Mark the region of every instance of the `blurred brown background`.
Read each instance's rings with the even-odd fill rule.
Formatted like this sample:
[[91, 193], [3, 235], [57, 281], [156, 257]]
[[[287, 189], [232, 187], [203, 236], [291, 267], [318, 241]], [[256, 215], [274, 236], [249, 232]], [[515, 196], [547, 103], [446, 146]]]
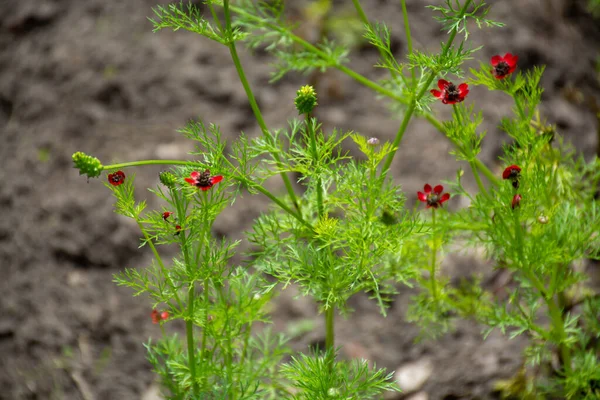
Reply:
[[[105, 163], [151, 158], [186, 158], [193, 145], [174, 131], [192, 117], [220, 125], [226, 137], [234, 137], [241, 131], [254, 136], [259, 132], [226, 48], [189, 32], [153, 32], [147, 18], [159, 0], [0, 0], [0, 399], [153, 399], [157, 392], [142, 343], [159, 332], [150, 319], [150, 300], [132, 297], [130, 290], [115, 287], [111, 275], [125, 267], [142, 267], [152, 260], [146, 249], [138, 249], [138, 231], [132, 222], [113, 213], [111, 196], [98, 179], [87, 182], [71, 166], [71, 153], [80, 150], [96, 156]], [[494, 0], [490, 18], [507, 23], [505, 28], [479, 30], [472, 26], [472, 46], [484, 45], [475, 60], [486, 62], [492, 54], [517, 53], [520, 71], [545, 64], [543, 115], [588, 158], [597, 153], [600, 26], [585, 9], [586, 0]], [[337, 335], [346, 357], [366, 357], [393, 371], [411, 363], [425, 375], [422, 391], [431, 399], [490, 399], [494, 381], [512, 376], [521, 364], [520, 352], [526, 341], [525, 337], [509, 341], [496, 331], [484, 342], [478, 326], [467, 321], [437, 343], [413, 344], [418, 328], [403, 321], [410, 292], [404, 288], [386, 320], [378, 314], [376, 306], [364, 296], [353, 299], [354, 312], [347, 321], [338, 317]], [[372, 92], [335, 70], [317, 77], [319, 98], [318, 115], [326, 129], [337, 127], [388, 140], [394, 137], [400, 122]], [[451, 160], [449, 143], [423, 121], [412, 121], [392, 169], [396, 180], [404, 186], [411, 206], [423, 184], [453, 178], [458, 164]], [[273, 85], [268, 85], [271, 58], [261, 50], [253, 55], [241, 49], [243, 62], [270, 129], [280, 127], [296, 114], [292, 103], [296, 90], [309, 78], [294, 74]], [[284, 293], [274, 308], [275, 329], [285, 331], [294, 324], [313, 321], [315, 329], [296, 336], [291, 345], [301, 351], [324, 338], [321, 320], [309, 299], [296, 299], [293, 287]], [[488, 133], [482, 158], [496, 171], [501, 170], [497, 160], [505, 135], [496, 128], [501, 117], [510, 114], [510, 98], [475, 87], [466, 99], [484, 112]], [[415, 48], [435, 51], [445, 37], [425, 5], [442, 1], [408, 0], [408, 5]], [[221, 217], [214, 233], [238, 240], [259, 212], [267, 207], [265, 198], [246, 196]], [[407, 55], [399, 0], [363, 0], [369, 19], [384, 21], [392, 28], [395, 53], [402, 60]], [[377, 62], [377, 51], [354, 40], [350, 65], [375, 80], [386, 73], [372, 67]], [[474, 255], [449, 256], [442, 266], [448, 275], [461, 276], [480, 268], [490, 274], [491, 265], [482, 264]], [[308, 1], [290, 2], [290, 16], [304, 23], [300, 32], [308, 38], [314, 37], [319, 22], [307, 18]], [[158, 168], [136, 168], [139, 199], [149, 197], [145, 188], [156, 184]], [[336, 1], [333, 16], [354, 19], [354, 12], [350, 1]], [[436, 105], [442, 119], [449, 117], [449, 108]], [[452, 207], [465, 206], [465, 201], [457, 198]]]

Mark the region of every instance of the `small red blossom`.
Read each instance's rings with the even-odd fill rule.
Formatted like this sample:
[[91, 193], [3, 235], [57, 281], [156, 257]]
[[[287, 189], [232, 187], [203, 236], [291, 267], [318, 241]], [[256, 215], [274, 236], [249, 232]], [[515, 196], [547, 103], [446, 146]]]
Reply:
[[432, 207], [437, 208], [450, 198], [450, 194], [446, 193], [442, 195], [443, 189], [443, 185], [438, 185], [433, 188], [428, 184], [424, 184], [424, 192], [418, 192], [418, 199], [423, 202], [427, 203], [426, 209]]
[[515, 189], [518, 189], [521, 169], [519, 166], [515, 165], [510, 165], [504, 169], [502, 176], [504, 180], [511, 180], [512, 184]]
[[438, 82], [438, 86], [439, 90], [434, 89], [430, 90], [430, 93], [437, 98], [442, 100], [442, 103], [447, 104], [453, 104], [461, 102], [465, 99], [468, 93], [469, 93], [468, 84], [464, 83], [460, 84], [459, 86], [455, 86], [452, 82], [447, 81], [441, 78]]
[[151, 313], [151, 317], [152, 321], [153, 324], [157, 324], [169, 318], [169, 313], [166, 311], [160, 312], [156, 309], [153, 309]]
[[108, 175], [108, 180], [110, 184], [114, 186], [118, 186], [124, 183], [126, 175], [120, 170]]
[[190, 178], [185, 178], [185, 181], [194, 186], [204, 191], [208, 190], [214, 185], [222, 180], [224, 176], [211, 176], [208, 169], [201, 173], [197, 171], [195, 171], [190, 174]]
[[511, 205], [512, 209], [516, 209], [515, 208], [520, 206], [520, 202], [522, 198], [523, 197], [519, 194], [515, 194], [512, 200]]
[[163, 213], [162, 216], [165, 221], [173, 214], [173, 212], [167, 211]]
[[496, 79], [502, 79], [514, 72], [517, 66], [518, 56], [514, 55], [510, 53], [506, 53], [503, 57], [499, 55], [494, 55], [491, 59], [491, 64], [493, 68], [491, 72]]
[[176, 225], [175, 228], [176, 232], [175, 235], [179, 235], [181, 231], [181, 229], [182, 229], [180, 225]]

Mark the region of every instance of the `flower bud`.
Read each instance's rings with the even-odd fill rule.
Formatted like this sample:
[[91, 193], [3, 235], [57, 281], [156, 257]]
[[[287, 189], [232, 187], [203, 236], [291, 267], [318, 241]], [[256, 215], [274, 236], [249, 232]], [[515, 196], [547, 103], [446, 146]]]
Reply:
[[170, 172], [166, 171], [164, 171], [159, 173], [159, 179], [161, 183], [170, 189], [172, 189], [175, 187], [176, 179], [175, 175]]
[[297, 92], [297, 95], [294, 101], [296, 107], [300, 115], [301, 114], [310, 113], [314, 108], [317, 104], [317, 98], [316, 93], [313, 87], [309, 85], [302, 86]]
[[378, 138], [374, 137], [372, 137], [367, 140], [367, 144], [369, 144], [371, 146], [375, 146], [379, 145], [380, 142]]
[[512, 203], [511, 202], [512, 209], [516, 209], [515, 208], [520, 206], [520, 202], [522, 198], [523, 197], [519, 194], [517, 194], [513, 196]]
[[86, 154], [82, 152], [75, 152], [72, 157], [74, 163], [74, 167], [78, 169], [80, 175], [86, 175], [91, 178], [100, 176], [103, 167], [100, 161], [95, 157]]

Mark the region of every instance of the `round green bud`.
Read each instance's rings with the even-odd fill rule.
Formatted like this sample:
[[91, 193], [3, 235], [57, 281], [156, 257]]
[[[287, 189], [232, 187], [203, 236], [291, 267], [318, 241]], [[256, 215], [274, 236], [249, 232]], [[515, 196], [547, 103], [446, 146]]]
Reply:
[[296, 107], [300, 115], [301, 114], [310, 113], [318, 103], [316, 93], [313, 87], [309, 85], [304, 85], [297, 91], [297, 95], [294, 101]]
[[176, 179], [175, 175], [170, 172], [166, 171], [164, 171], [159, 173], [159, 178], [161, 183], [172, 190], [175, 187]]
[[80, 175], [86, 175], [91, 178], [100, 176], [103, 167], [101, 163], [98, 158], [88, 155], [82, 152], [75, 152], [72, 157], [74, 163], [74, 167], [78, 169]]

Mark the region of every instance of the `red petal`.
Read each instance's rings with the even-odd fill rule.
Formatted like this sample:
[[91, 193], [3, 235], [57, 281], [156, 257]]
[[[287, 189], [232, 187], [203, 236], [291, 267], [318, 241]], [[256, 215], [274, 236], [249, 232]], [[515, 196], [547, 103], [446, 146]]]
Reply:
[[166, 311], [162, 312], [160, 315], [161, 319], [165, 320], [166, 319], [169, 317], [169, 313]]
[[442, 185], [438, 185], [434, 187], [433, 192], [438, 195], [443, 191], [443, 187]]
[[446, 193], [442, 195], [439, 201], [440, 204], [444, 203], [444, 202], [449, 200], [450, 198], [450, 194], [448, 193]]
[[511, 67], [516, 65], [516, 64], [518, 60], [518, 56], [516, 56], [510, 53], [506, 53], [504, 57], [504, 61], [506, 61]]
[[459, 92], [459, 96], [462, 98], [467, 97], [465, 96], [469, 93], [468, 84], [466, 83], [462, 83], [458, 88]]
[[202, 191], [206, 191], [210, 189], [212, 186], [212, 185], [210, 186], [203, 186], [199, 187]]
[[424, 187], [424, 192], [427, 194], [431, 193], [432, 189], [432, 188], [429, 184], [425, 184]]
[[218, 175], [220, 176], [215, 176], [211, 177], [211, 182], [213, 185], [220, 182], [221, 180], [222, 182], [223, 176]]
[[438, 85], [439, 89], [443, 91], [451, 82], [447, 81], [443, 79], [439, 79], [441, 80], [438, 80]]
[[430, 89], [430, 92], [434, 97], [438, 98], [442, 98], [443, 96], [442, 92], [438, 91], [439, 90], [432, 89], [431, 91]]
[[200, 173], [197, 171], [193, 171], [190, 175], [191, 178], [196, 179], [200, 176]]
[[418, 198], [420, 201], [425, 202], [427, 201], [427, 195], [425, 193], [421, 192], [417, 192]]
[[502, 57], [498, 55], [494, 55], [491, 59], [491, 65], [495, 67], [503, 58]]
[[185, 178], [184, 180], [189, 183], [193, 185], [194, 185], [196, 181], [194, 180], [196, 179], [189, 178]]

